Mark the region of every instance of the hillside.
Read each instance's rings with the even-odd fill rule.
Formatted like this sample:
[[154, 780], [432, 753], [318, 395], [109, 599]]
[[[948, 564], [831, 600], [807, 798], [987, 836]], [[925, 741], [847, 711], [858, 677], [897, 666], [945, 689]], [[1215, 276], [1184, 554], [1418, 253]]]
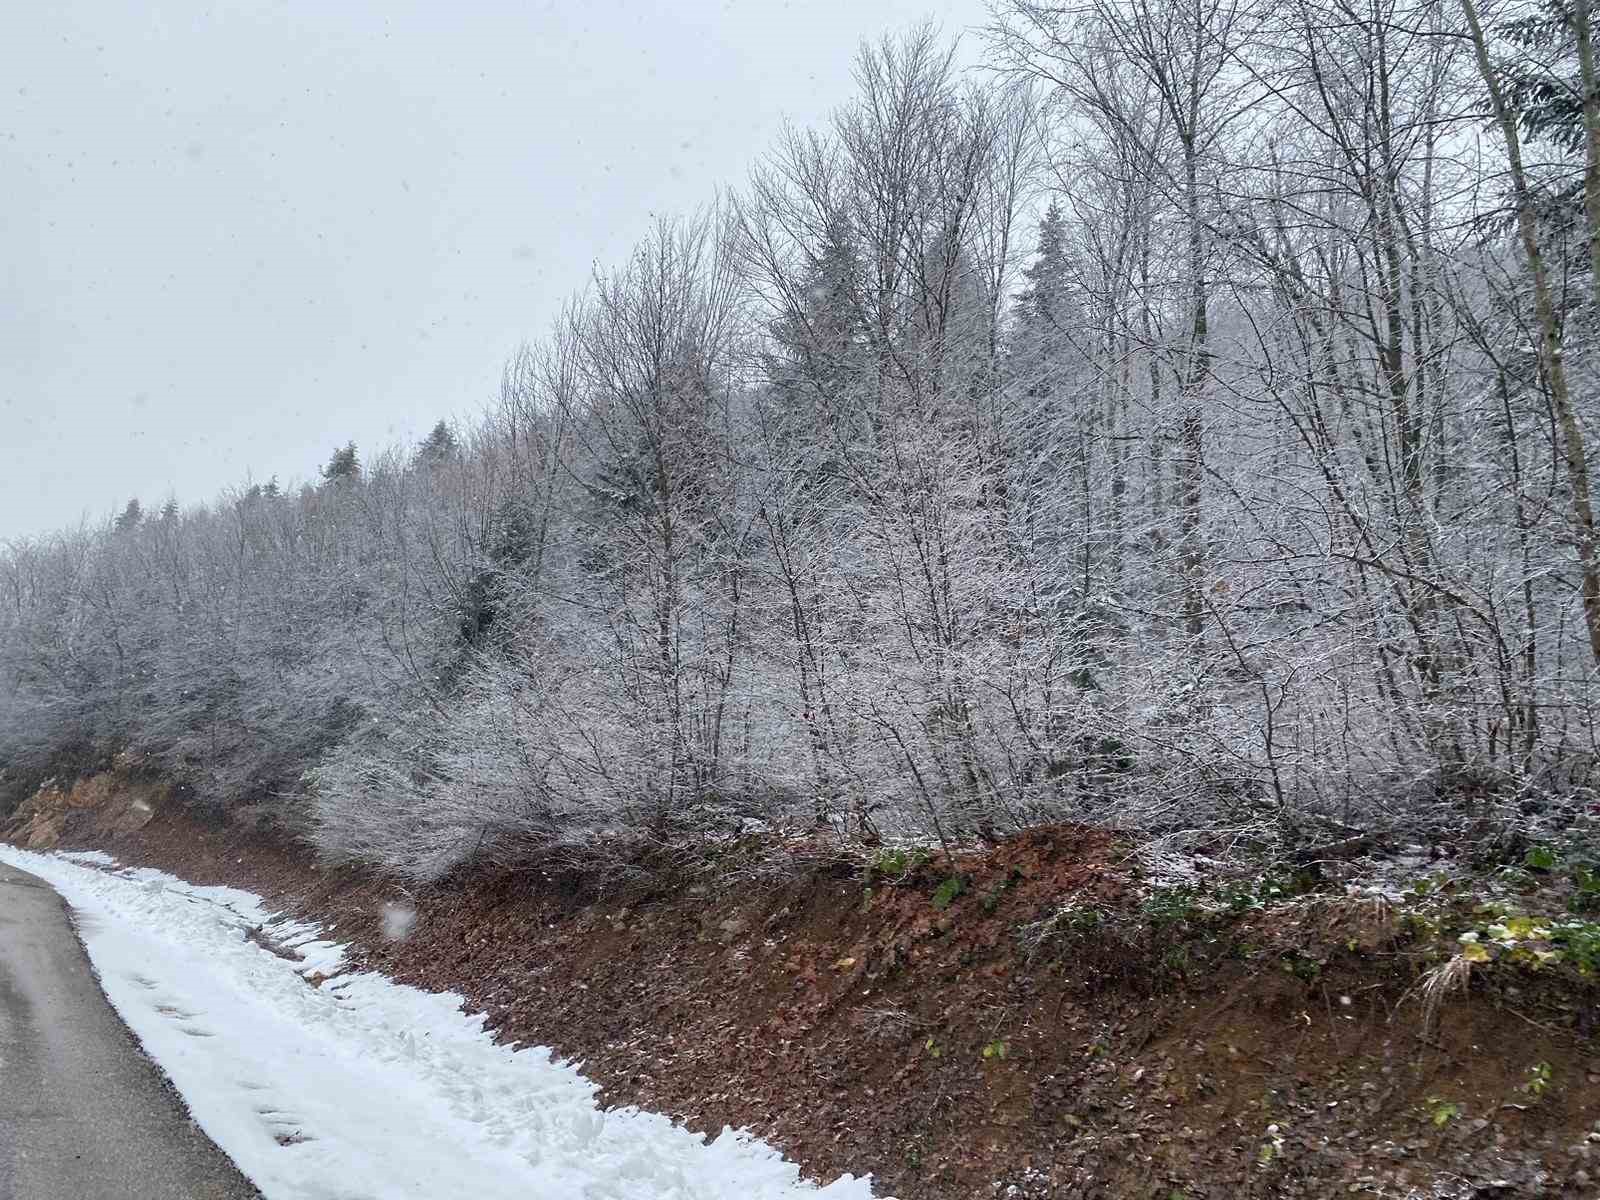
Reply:
[[[35, 802], [34, 841], [95, 848], [196, 881], [244, 886], [358, 944], [363, 961], [405, 982], [463, 993], [505, 1040], [550, 1045], [604, 1085], [606, 1103], [667, 1111], [700, 1130], [747, 1126], [820, 1177], [871, 1171], [880, 1194], [912, 1200], [966, 1197], [1585, 1196], [1600, 1176], [1600, 1053], [1595, 1050], [1600, 923], [1567, 911], [1584, 905], [1583, 881], [1551, 868], [1491, 879], [1448, 860], [1359, 865], [1389, 876], [1383, 891], [1328, 880], [1158, 886], [1116, 834], [1070, 826], [1044, 828], [944, 861], [934, 850], [881, 850], [863, 859], [814, 834], [751, 834], [695, 868], [643, 862], [632, 879], [601, 879], [548, 862], [516, 873], [469, 872], [417, 890], [354, 868], [320, 868], [301, 843], [250, 822], [210, 820], [148, 784], [106, 775]], [[408, 936], [394, 938], [394, 911], [416, 914]]]
[[467, 870], [518, 870], [549, 854], [623, 871], [643, 849], [714, 843], [750, 828], [825, 827], [864, 854], [875, 842], [962, 845], [1067, 823], [1115, 829], [1178, 856], [1222, 845], [1273, 863], [1362, 837], [1515, 861], [1521, 846], [1558, 843], [1594, 800], [1600, 745], [1600, 542], [1589, 470], [1596, 421], [1600, 120], [1575, 108], [1517, 107], [1570, 89], [1593, 57], [1591, 31], [1543, 9], [1425, 3], [1353, 13], [1334, 0], [1200, 8], [1103, 2], [1062, 9], [998, 0], [974, 70], [931, 24], [862, 44], [848, 101], [759, 154], [744, 184], [690, 215], [660, 215], [625, 257], [599, 266], [542, 337], [514, 353], [483, 412], [388, 449], [343, 442], [306, 481], [246, 480], [205, 504], [130, 502], [107, 520], [0, 545], [0, 813], [52, 776], [77, 777], [125, 753], [219, 809], [283, 802], [320, 854], [424, 885]]
[[[536, 339], [513, 351], [482, 410], [385, 449], [350, 441], [338, 396], [285, 391], [283, 420], [316, 420], [328, 456], [303, 479], [250, 478], [203, 503], [133, 497], [101, 521], [0, 543], [0, 833], [36, 850], [87, 846], [194, 881], [239, 884], [331, 929], [396, 978], [468, 995], [503, 1037], [580, 1058], [616, 1104], [647, 1104], [705, 1129], [747, 1124], [823, 1177], [866, 1170], [901, 1198], [1595, 1195], [1600, 1065], [1593, 1047], [1600, 952], [1600, 529], [1589, 449], [1600, 436], [1600, 105], [1591, 0], [1231, 0], [1228, 4], [996, 0], [966, 42], [926, 23], [860, 43], [846, 98], [757, 153], [745, 178], [689, 213], [654, 212], [628, 253], [597, 265]], [[561, 224], [505, 239], [530, 252], [575, 236]], [[459, 319], [444, 294], [429, 297], [428, 326]]]

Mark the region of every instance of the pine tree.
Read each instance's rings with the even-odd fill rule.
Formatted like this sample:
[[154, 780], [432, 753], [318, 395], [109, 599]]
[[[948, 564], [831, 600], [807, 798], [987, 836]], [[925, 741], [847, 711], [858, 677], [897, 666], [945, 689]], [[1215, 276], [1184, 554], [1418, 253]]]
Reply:
[[1070, 346], [1067, 331], [1069, 327], [1070, 282], [1064, 222], [1058, 201], [1053, 200], [1040, 222], [1037, 257], [1023, 273], [1028, 285], [1017, 299], [1015, 332], [1012, 341], [1012, 373], [1033, 397], [1048, 398], [1056, 393], [1063, 375]]
[[135, 497], [130, 499], [121, 514], [115, 519], [114, 526], [116, 532], [121, 533], [131, 531], [139, 525], [143, 515], [139, 500]]
[[809, 261], [795, 307], [768, 325], [774, 348], [765, 366], [782, 414], [774, 433], [778, 446], [811, 446], [809, 471], [815, 478], [836, 474], [839, 457], [846, 447], [861, 445], [868, 441], [869, 407], [867, 400], [875, 369], [860, 308], [861, 264], [843, 229], [832, 228], [808, 255]]
[[351, 441], [341, 448], [335, 450], [326, 466], [322, 468], [322, 477], [330, 483], [342, 483], [356, 480], [360, 477], [361, 468], [355, 443]]
[[770, 330], [785, 362], [772, 364], [775, 377], [792, 381], [797, 388], [814, 390], [816, 394], [833, 397], [852, 380], [864, 339], [856, 301], [860, 267], [844, 235], [831, 231], [812, 255], [805, 289], [796, 310], [774, 322]]
[[459, 447], [455, 437], [447, 422], [439, 420], [418, 448], [415, 456], [419, 464], [435, 465], [449, 461], [455, 458], [459, 452]]

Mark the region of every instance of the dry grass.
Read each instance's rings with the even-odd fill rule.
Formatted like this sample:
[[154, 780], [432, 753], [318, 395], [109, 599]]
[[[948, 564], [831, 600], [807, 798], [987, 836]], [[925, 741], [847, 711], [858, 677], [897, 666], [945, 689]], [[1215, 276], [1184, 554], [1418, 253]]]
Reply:
[[906, 1009], [894, 1006], [855, 1009], [849, 1018], [863, 1033], [875, 1039], [902, 1042], [930, 1024]]
[[1422, 1037], [1431, 1038], [1436, 1030], [1439, 1011], [1445, 999], [1451, 994], [1465, 990], [1472, 970], [1472, 962], [1458, 954], [1426, 971], [1412, 990], [1422, 1005]]

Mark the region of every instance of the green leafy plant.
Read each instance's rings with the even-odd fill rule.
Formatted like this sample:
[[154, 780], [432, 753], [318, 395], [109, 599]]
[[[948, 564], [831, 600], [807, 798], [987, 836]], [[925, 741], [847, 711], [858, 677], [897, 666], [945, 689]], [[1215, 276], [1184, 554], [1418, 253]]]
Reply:
[[1540, 845], [1528, 849], [1524, 855], [1523, 865], [1531, 871], [1546, 873], [1554, 870], [1560, 860], [1555, 848]]
[[1600, 912], [1600, 869], [1589, 863], [1577, 863], [1571, 867], [1571, 877], [1575, 891], [1569, 902], [1569, 909], [1575, 913], [1587, 913]]
[[1519, 865], [1509, 865], [1501, 868], [1496, 872], [1496, 878], [1505, 885], [1524, 894], [1538, 889], [1540, 878], [1532, 872]]
[[1285, 1142], [1279, 1124], [1269, 1124], [1266, 1131], [1266, 1139], [1260, 1146], [1256, 1155], [1258, 1164], [1264, 1167], [1269, 1165], [1283, 1154]]
[[1413, 881], [1407, 891], [1413, 898], [1420, 899], [1452, 892], [1455, 888], [1455, 881], [1446, 873], [1441, 872], [1428, 876], [1421, 877]]
[[1003, 1039], [995, 1039], [984, 1045], [981, 1052], [984, 1059], [1005, 1059], [1008, 1055], [1008, 1045]]
[[931, 1058], [937, 1059], [942, 1056], [942, 1048], [933, 1036], [929, 1036], [926, 1040], [925, 1045], [925, 1050]]
[[982, 895], [981, 900], [982, 907], [986, 913], [992, 913], [996, 911], [1005, 893], [1015, 885], [1022, 877], [1019, 871], [1014, 869], [998, 881]]
[[1320, 976], [1321, 964], [1316, 960], [1306, 955], [1293, 951], [1284, 953], [1281, 961], [1283, 970], [1306, 984], [1313, 982]]
[[1217, 899], [1223, 910], [1232, 915], [1238, 915], [1264, 907], [1263, 903], [1254, 890], [1246, 886], [1233, 886], [1219, 889]]
[[1488, 936], [1496, 941], [1510, 946], [1520, 942], [1532, 940], [1547, 940], [1552, 932], [1536, 918], [1523, 914], [1507, 915], [1502, 921], [1489, 926], [1486, 931]]
[[868, 863], [866, 872], [868, 883], [875, 875], [902, 880], [910, 873], [931, 860], [931, 853], [923, 847], [881, 848]]
[[1460, 1104], [1438, 1096], [1429, 1096], [1426, 1101], [1426, 1109], [1430, 1122], [1437, 1128], [1442, 1129], [1460, 1116], [1462, 1111]]
[[1175, 945], [1167, 948], [1161, 955], [1160, 964], [1163, 970], [1170, 975], [1185, 977], [1189, 974], [1191, 963], [1189, 951], [1185, 945]]
[[935, 908], [941, 910], [947, 909], [956, 899], [968, 890], [968, 882], [965, 876], [953, 875], [942, 882], [933, 894], [932, 901]]
[[1600, 922], [1580, 919], [1553, 922], [1550, 931], [1550, 941], [1562, 952], [1564, 960], [1582, 975], [1587, 976], [1600, 972]]
[[1190, 923], [1198, 919], [1202, 912], [1194, 889], [1186, 886], [1168, 888], [1156, 888], [1146, 899], [1142, 907], [1143, 914], [1152, 925], [1166, 926]]
[[1427, 940], [1439, 935], [1442, 927], [1438, 921], [1421, 912], [1408, 910], [1401, 914], [1399, 924], [1401, 932], [1418, 940]]
[[1522, 1091], [1536, 1100], [1540, 1099], [1553, 1087], [1553, 1070], [1551, 1064], [1544, 1060], [1531, 1065], [1528, 1070], [1528, 1078], [1522, 1086]]
[[1076, 905], [1064, 911], [1063, 922], [1065, 927], [1076, 932], [1089, 932], [1105, 924], [1108, 919], [1105, 911], [1093, 905], [1083, 906]]

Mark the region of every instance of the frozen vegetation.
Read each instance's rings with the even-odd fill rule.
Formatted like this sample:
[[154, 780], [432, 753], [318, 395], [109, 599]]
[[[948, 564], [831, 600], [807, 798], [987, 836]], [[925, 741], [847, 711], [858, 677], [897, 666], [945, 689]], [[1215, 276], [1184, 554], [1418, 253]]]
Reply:
[[516, 354], [483, 418], [379, 454], [339, 449], [312, 483], [247, 485], [203, 507], [129, 508], [110, 522], [10, 545], [0, 557], [0, 761], [8, 794], [121, 751], [220, 805], [269, 802], [330, 855], [429, 880], [474, 856], [507, 863], [533, 852], [597, 857], [780, 821], [822, 825], [843, 837], [972, 840], [1051, 820], [1111, 823], [1167, 840], [1301, 852], [1376, 833], [1497, 839], [1565, 822], [1593, 797], [1600, 574], [1587, 446], [1595, 439], [1600, 127], [1587, 4], [1308, 0], [1158, 5], [1101, 0], [1070, 9], [998, 0], [983, 74], [961, 76], [939, 36], [925, 29], [862, 48], [856, 97], [820, 129], [795, 130], [757, 162], [747, 185], [699, 214], [661, 221], [627, 261], [599, 270], [544, 339]]

